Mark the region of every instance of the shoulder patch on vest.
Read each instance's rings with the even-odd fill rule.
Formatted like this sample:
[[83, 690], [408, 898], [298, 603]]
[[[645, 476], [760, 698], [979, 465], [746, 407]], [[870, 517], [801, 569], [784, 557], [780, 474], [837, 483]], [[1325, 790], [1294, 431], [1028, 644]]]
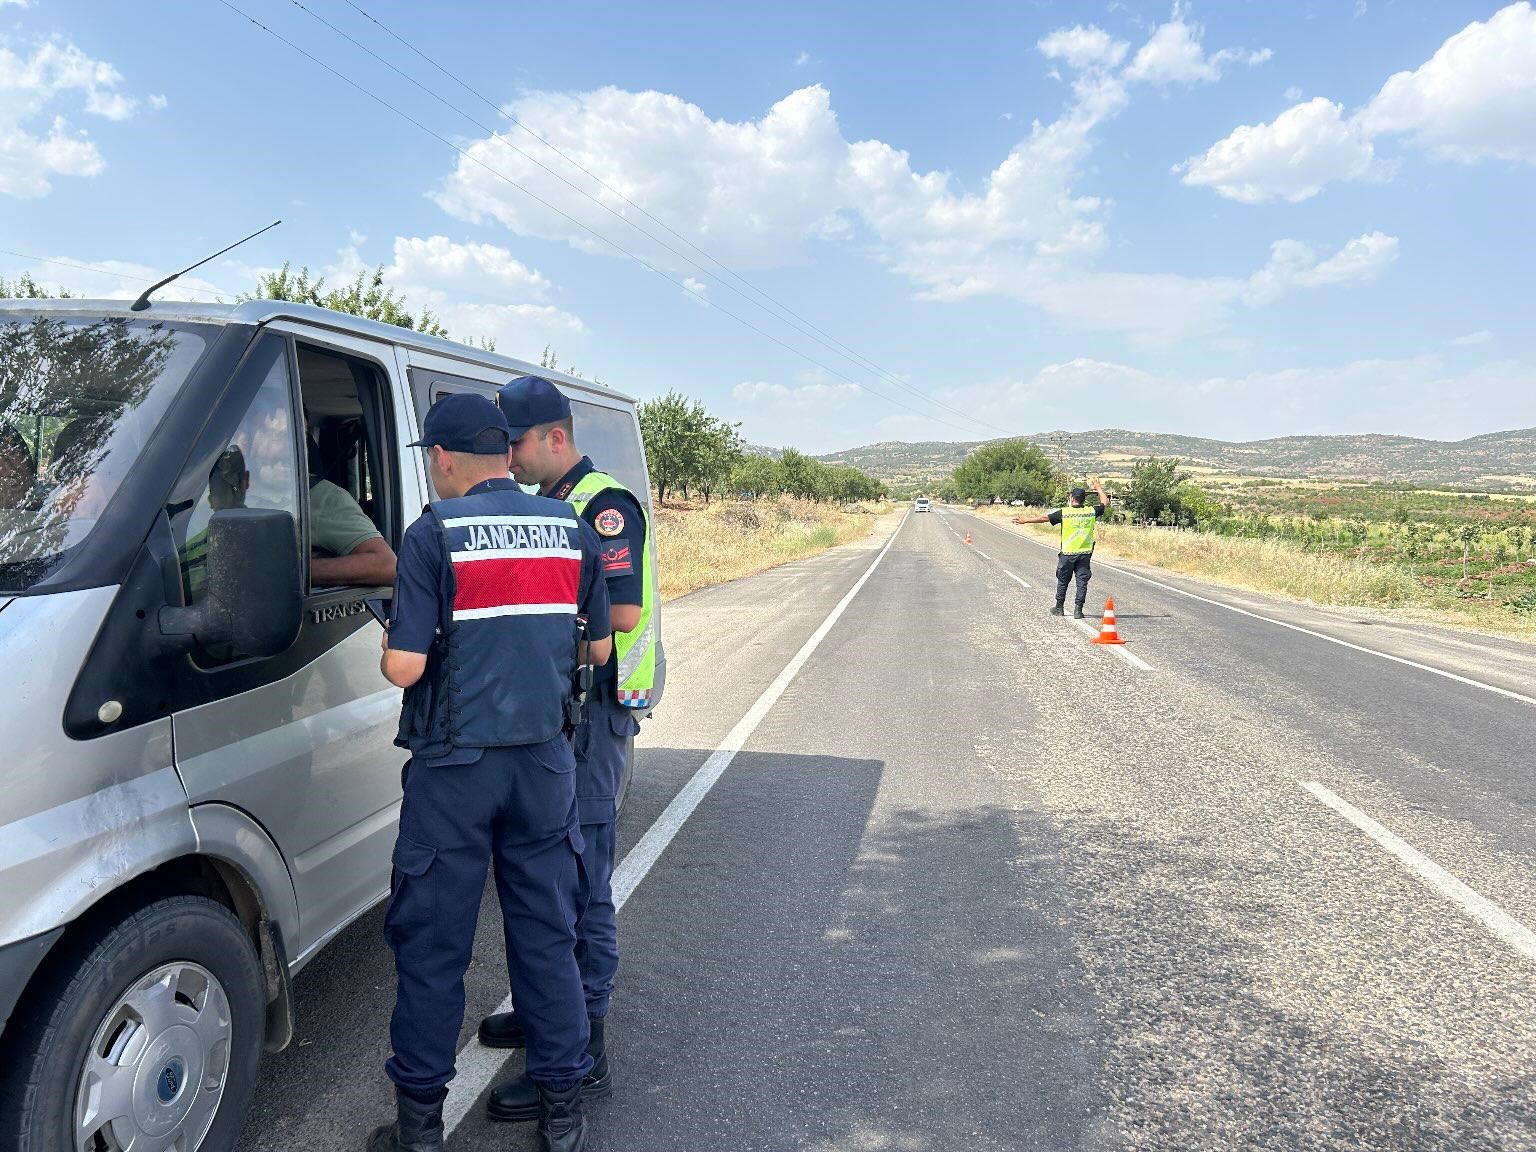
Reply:
[[625, 526], [625, 518], [617, 508], [608, 508], [599, 512], [594, 519], [594, 527], [599, 535], [607, 537], [618, 536], [623, 530]]

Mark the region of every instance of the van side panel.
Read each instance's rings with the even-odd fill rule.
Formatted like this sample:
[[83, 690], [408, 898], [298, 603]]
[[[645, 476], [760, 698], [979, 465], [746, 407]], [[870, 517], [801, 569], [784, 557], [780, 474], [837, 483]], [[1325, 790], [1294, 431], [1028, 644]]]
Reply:
[[62, 727], [63, 706], [118, 589], [114, 586], [15, 599], [0, 614], [0, 651], [9, 654], [7, 690], [0, 706], [0, 727], [16, 736], [0, 764], [0, 786], [5, 824], [0, 825], [0, 946], [58, 928], [71, 921], [108, 890], [171, 859], [195, 850], [196, 839], [187, 811], [185, 794], [172, 766], [171, 723], [165, 718], [86, 741], [69, 739]]

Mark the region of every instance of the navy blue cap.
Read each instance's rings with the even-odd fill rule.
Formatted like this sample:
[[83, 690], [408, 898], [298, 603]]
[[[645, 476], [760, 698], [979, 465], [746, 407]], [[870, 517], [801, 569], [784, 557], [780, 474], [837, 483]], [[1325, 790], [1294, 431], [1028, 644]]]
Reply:
[[447, 451], [481, 455], [505, 455], [511, 442], [506, 421], [498, 406], [485, 397], [470, 393], [452, 393], [442, 397], [431, 406], [424, 421], [422, 437], [410, 445], [421, 447], [440, 446]]
[[498, 391], [498, 403], [506, 418], [511, 439], [515, 441], [533, 427], [563, 420], [571, 417], [572, 411], [568, 398], [551, 382], [534, 376], [524, 376], [513, 379]]
[[1071, 498], [1081, 501], [1085, 499], [1086, 495], [1086, 490], [1081, 487], [1073, 487], [1070, 492]]

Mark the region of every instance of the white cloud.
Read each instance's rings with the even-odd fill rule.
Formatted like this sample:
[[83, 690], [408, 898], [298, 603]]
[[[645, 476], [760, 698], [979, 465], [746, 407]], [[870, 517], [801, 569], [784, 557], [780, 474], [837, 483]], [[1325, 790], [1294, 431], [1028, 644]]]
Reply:
[[[817, 84], [789, 94], [757, 121], [738, 123], [710, 119], [701, 109], [674, 96], [652, 91], [633, 93], [611, 87], [579, 94], [533, 92], [510, 104], [508, 111], [603, 180], [734, 268], [758, 268], [792, 262], [804, 238], [839, 228], [837, 214], [845, 203], [839, 183], [848, 153], [825, 89]], [[450, 214], [473, 221], [496, 220], [517, 234], [562, 240], [584, 251], [615, 255], [615, 251], [566, 218], [538, 204], [495, 173], [518, 182], [577, 221], [650, 259], [675, 267], [678, 260], [639, 233], [621, 226], [613, 216], [501, 143], [490, 139], [473, 142], [433, 197]], [[608, 207], [633, 213], [633, 208], [574, 169], [569, 177]]]
[[1138, 51], [1124, 75], [1127, 81], [1157, 84], [1188, 84], [1219, 81], [1224, 66], [1234, 63], [1250, 66], [1262, 64], [1272, 57], [1272, 51], [1267, 48], [1251, 51], [1244, 49], [1223, 49], [1211, 54], [1205, 52], [1202, 43], [1205, 28], [1188, 20], [1188, 5], [1176, 0], [1169, 20], [1156, 28], [1150, 38]]
[[1296, 203], [1316, 195], [1330, 180], [1363, 180], [1379, 170], [1373, 146], [1343, 114], [1343, 107], [1320, 96], [1290, 108], [1269, 124], [1240, 126], [1202, 155], [1175, 167], [1187, 185], [1211, 186], [1223, 197], [1251, 204], [1279, 198]]
[[822, 412], [841, 409], [860, 394], [861, 389], [850, 383], [815, 382], [794, 386], [758, 381], [747, 381], [735, 385], [732, 394], [736, 401], [744, 406], [802, 413], [811, 411]]
[[1085, 26], [1058, 29], [1038, 42], [1038, 50], [1048, 59], [1063, 59], [1070, 67], [1081, 70], [1118, 67], [1129, 50], [1129, 44], [1112, 38], [1107, 32], [1093, 25]]
[[708, 299], [708, 284], [691, 276], [683, 279], [683, 286], [688, 297], [702, 302]]
[[0, 0], [0, 7], [4, 7], [8, 4], [14, 5], [22, 8], [29, 6], [30, 0]]
[[[1302, 366], [1227, 376], [1151, 371], [1134, 366], [1082, 357], [1045, 366], [1032, 377], [989, 382], [939, 393], [939, 398], [1001, 425], [1030, 429], [1098, 427], [1092, 415], [1085, 417], [1080, 397], [1093, 396], [1093, 413], [1114, 412], [1114, 426], [1245, 440], [1295, 434], [1390, 433], [1451, 440], [1489, 431], [1486, 401], [1511, 428], [1536, 424], [1536, 362], [1492, 362], [1462, 373], [1450, 373], [1440, 358], [1430, 355], [1396, 359], [1365, 359], [1338, 365]], [[1468, 405], [1467, 396], [1478, 396], [1480, 404]]]
[[1399, 240], [1378, 231], [1352, 239], [1331, 257], [1321, 260], [1311, 247], [1299, 241], [1287, 239], [1272, 244], [1270, 263], [1249, 279], [1246, 296], [1249, 303], [1264, 303], [1277, 298], [1295, 288], [1330, 286], [1373, 279], [1397, 260]]
[[443, 287], [460, 285], [475, 289], [520, 292], [539, 296], [549, 287], [549, 283], [541, 274], [514, 258], [507, 249], [484, 243], [459, 244], [440, 235], [427, 238], [395, 237], [393, 248], [393, 263], [386, 271], [386, 277], [405, 283], [429, 283]]
[[[1023, 138], [975, 187], [965, 188], [950, 172], [915, 170], [908, 153], [880, 139], [847, 140], [823, 85], [807, 86], [779, 100], [757, 121], [712, 120], [701, 108], [668, 94], [607, 89], [586, 93], [529, 93], [508, 107], [511, 113], [680, 234], [732, 267], [746, 269], [799, 263], [813, 244], [841, 241], [905, 277], [920, 298], [951, 302], [988, 293], [1025, 301], [1072, 326], [1129, 332], [1141, 340], [1167, 342], [1218, 326], [1232, 309], [1308, 284], [1306, 277], [1271, 277], [1276, 286], [1254, 293], [1246, 276], [1206, 278], [1113, 272], [1096, 267], [1110, 249], [1108, 201], [1078, 189], [1102, 124], [1126, 106], [1128, 89], [1107, 63], [1125, 56], [1099, 29], [1064, 28], [1041, 42], [1043, 52], [1083, 65], [1072, 81], [1066, 106], [1054, 121], [1033, 121]], [[698, 270], [680, 258], [680, 240], [625, 231], [609, 215], [493, 139], [474, 143], [433, 194], [443, 209], [466, 220], [499, 222], [516, 234], [563, 241], [583, 252], [619, 254], [483, 167], [489, 166], [680, 280]], [[606, 204], [633, 212], [621, 199], [572, 173]], [[1198, 45], [1199, 36], [1176, 9], [1175, 18]]]
[[156, 94], [149, 97], [149, 102], [152, 109], [156, 111], [164, 110], [168, 105], [168, 99], [165, 95]]
[[1299, 102], [1304, 94], [1302, 88], [1291, 84], [1284, 92], [1284, 98], [1291, 103]]
[[1359, 116], [1362, 130], [1368, 134], [1397, 133], [1435, 158], [1470, 163], [1491, 157], [1536, 165], [1536, 10], [1525, 0], [1500, 10], [1485, 23], [1474, 22], [1444, 42], [1431, 59], [1415, 71], [1394, 74]]
[[1493, 339], [1493, 332], [1483, 329], [1450, 340], [1449, 344], [1456, 346], [1475, 346], [1490, 343]]
[[1474, 22], [1446, 40], [1424, 66], [1392, 75], [1366, 107], [1347, 119], [1342, 106], [1320, 97], [1291, 108], [1269, 124], [1239, 127], [1200, 156], [1181, 166], [1186, 184], [1208, 185], [1227, 198], [1254, 204], [1275, 199], [1298, 201], [1315, 195], [1330, 182], [1389, 179], [1394, 169], [1375, 160], [1375, 141], [1393, 135], [1435, 159], [1469, 164], [1490, 158], [1536, 165], [1536, 12], [1527, 0], [1503, 8], [1486, 22]]
[[30, 199], [48, 194], [53, 176], [95, 177], [106, 164], [97, 146], [84, 131], [73, 129], [64, 116], [48, 107], [68, 95], [83, 95], [83, 111], [115, 122], [129, 118], [137, 108], [137, 100], [116, 90], [122, 78], [112, 64], [92, 58], [71, 43], [55, 38], [36, 45], [29, 54], [19, 54], [0, 39], [0, 194]]
[[[441, 236], [393, 238], [393, 261], [382, 269], [386, 285], [397, 290], [410, 311], [431, 310], [456, 340], [471, 342], [486, 338], [495, 339], [499, 352], [527, 358], [548, 342], [558, 344], [568, 362], [576, 339], [588, 331], [582, 319], [555, 306], [538, 302], [550, 285], [544, 277], [516, 260], [507, 250], [488, 244], [458, 244]], [[323, 271], [329, 285], [339, 285], [372, 268], [355, 243], [343, 249]], [[508, 295], [520, 293], [533, 299], [521, 302], [507, 302]]]
[[797, 55], [794, 61], [794, 67], [804, 67], [812, 61], [811, 55], [806, 50], [801, 50]]

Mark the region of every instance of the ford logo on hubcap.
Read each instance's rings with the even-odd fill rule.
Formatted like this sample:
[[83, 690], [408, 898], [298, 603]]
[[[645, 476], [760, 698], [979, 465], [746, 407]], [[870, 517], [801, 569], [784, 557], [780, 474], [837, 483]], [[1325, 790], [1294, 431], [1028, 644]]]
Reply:
[[178, 1058], [168, 1063], [159, 1074], [157, 1085], [157, 1094], [162, 1104], [168, 1104], [175, 1100], [179, 1094], [185, 1078], [185, 1067], [182, 1061]]

